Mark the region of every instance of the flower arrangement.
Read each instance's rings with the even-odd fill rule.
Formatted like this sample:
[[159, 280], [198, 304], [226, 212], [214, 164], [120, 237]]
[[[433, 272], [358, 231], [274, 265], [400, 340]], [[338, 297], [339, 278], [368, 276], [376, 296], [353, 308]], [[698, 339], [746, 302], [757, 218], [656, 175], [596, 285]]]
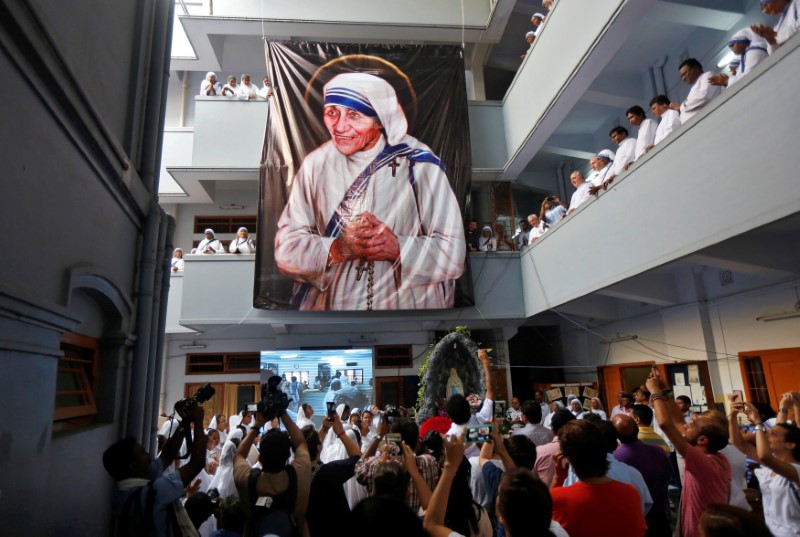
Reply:
[[481, 396], [477, 394], [471, 394], [466, 397], [468, 403], [470, 407], [473, 411], [480, 409], [483, 403], [483, 400]]

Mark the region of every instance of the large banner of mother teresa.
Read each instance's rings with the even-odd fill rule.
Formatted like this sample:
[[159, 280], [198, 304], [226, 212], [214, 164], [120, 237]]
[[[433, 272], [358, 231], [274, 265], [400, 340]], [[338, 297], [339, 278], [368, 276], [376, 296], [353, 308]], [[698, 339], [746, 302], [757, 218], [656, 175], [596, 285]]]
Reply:
[[274, 93], [270, 100], [261, 169], [261, 198], [259, 212], [255, 307], [274, 309], [324, 310], [391, 310], [440, 309], [472, 305], [473, 299], [468, 273], [463, 214], [469, 186], [470, 145], [463, 61], [460, 48], [446, 46], [428, 47], [351, 45], [294, 42], [266, 42], [268, 73]]

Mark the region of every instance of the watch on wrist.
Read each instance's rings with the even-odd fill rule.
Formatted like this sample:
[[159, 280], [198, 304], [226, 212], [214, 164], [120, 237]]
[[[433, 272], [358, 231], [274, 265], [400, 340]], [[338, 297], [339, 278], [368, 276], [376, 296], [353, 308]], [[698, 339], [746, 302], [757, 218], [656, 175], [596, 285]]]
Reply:
[[767, 430], [765, 426], [762, 424], [760, 423], [754, 426], [754, 431], [757, 431], [766, 432]]

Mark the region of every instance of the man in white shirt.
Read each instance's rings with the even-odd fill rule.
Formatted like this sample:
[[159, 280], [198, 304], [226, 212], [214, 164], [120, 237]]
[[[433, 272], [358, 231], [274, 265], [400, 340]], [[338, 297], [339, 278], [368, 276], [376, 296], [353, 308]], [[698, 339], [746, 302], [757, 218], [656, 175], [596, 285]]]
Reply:
[[659, 95], [650, 100], [650, 109], [653, 114], [660, 119], [656, 132], [653, 144], [647, 147], [646, 151], [650, 150], [667, 136], [681, 125], [680, 117], [677, 111], [671, 108], [669, 99], [664, 95]]
[[755, 25], [751, 26], [752, 31], [766, 40], [769, 46], [769, 53], [771, 54], [784, 42], [800, 30], [800, 11], [797, 1], [785, 0], [760, 0], [761, 8], [762, 12], [768, 15], [775, 16], [780, 16], [779, 21], [774, 28], [764, 25]]
[[528, 221], [531, 227], [528, 238], [528, 244], [531, 245], [540, 237], [545, 233], [546, 229], [546, 225], [536, 214], [532, 214], [528, 216]]
[[603, 184], [604, 189], [612, 182], [614, 178], [627, 169], [628, 165], [634, 161], [637, 141], [629, 136], [628, 130], [621, 126], [616, 126], [608, 133], [611, 139], [618, 147], [615, 156], [611, 171]]
[[688, 85], [692, 86], [687, 97], [679, 107], [681, 124], [685, 123], [695, 115], [700, 110], [721, 93], [721, 87], [711, 84], [710, 78], [714, 76], [712, 72], [704, 72], [702, 66], [699, 61], [693, 58], [688, 58], [681, 63], [679, 67], [679, 75], [682, 81]]
[[[634, 158], [636, 160], [646, 153], [647, 148], [654, 144], [656, 130], [658, 126], [657, 121], [646, 118], [646, 114], [643, 108], [635, 104], [626, 111], [626, 116], [631, 125], [638, 127], [638, 132], [635, 149]], [[629, 163], [626, 168], [631, 164]]]
[[589, 159], [589, 163], [591, 170], [585, 178], [585, 182], [591, 186], [595, 185], [597, 179], [600, 171], [603, 168], [598, 158], [594, 156]]
[[570, 179], [572, 186], [577, 189], [573, 194], [570, 201], [570, 207], [567, 213], [567, 216], [571, 214], [583, 203], [591, 196], [589, 192], [591, 185], [585, 181], [581, 172], [576, 170], [572, 172]]
[[525, 435], [537, 446], [543, 445], [552, 441], [553, 437], [553, 432], [546, 428], [541, 424], [542, 420], [541, 408], [539, 404], [534, 401], [526, 401], [522, 406], [523, 421], [525, 425], [511, 434], [516, 435]]

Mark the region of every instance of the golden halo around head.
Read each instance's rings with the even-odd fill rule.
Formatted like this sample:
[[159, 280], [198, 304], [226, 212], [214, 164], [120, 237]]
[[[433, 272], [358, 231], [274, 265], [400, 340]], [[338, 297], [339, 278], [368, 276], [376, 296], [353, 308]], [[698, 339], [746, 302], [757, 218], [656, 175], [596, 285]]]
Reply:
[[[351, 54], [332, 59], [318, 68], [308, 82], [304, 95], [305, 102], [308, 106], [310, 93], [317, 79], [322, 77], [328, 71], [334, 71], [334, 75], [347, 72], [363, 72], [381, 77], [394, 88], [406, 116], [410, 132], [415, 123], [417, 115], [417, 96], [409, 77], [395, 65], [387, 60], [377, 56], [362, 54]], [[405, 106], [403, 97], [407, 97]], [[397, 87], [402, 84], [406, 87]]]

